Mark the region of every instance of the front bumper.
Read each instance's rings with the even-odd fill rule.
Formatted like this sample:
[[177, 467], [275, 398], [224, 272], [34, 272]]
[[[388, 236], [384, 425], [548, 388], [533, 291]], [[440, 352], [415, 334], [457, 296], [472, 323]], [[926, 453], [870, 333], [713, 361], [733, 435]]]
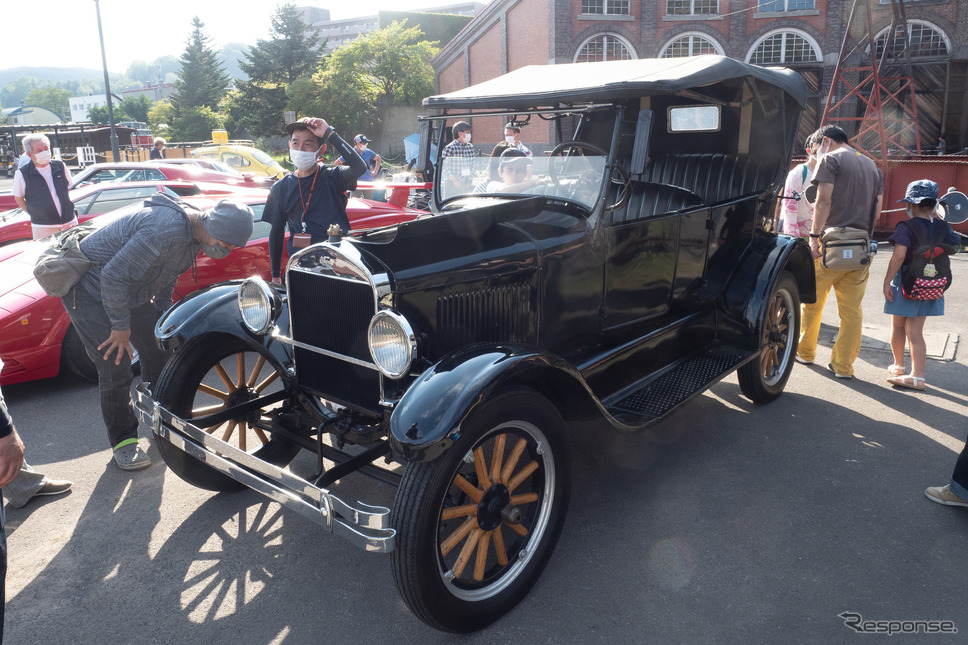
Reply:
[[349, 505], [325, 489], [320, 488], [286, 470], [267, 463], [211, 435], [189, 422], [174, 415], [152, 399], [144, 384], [140, 384], [137, 389], [135, 408], [141, 421], [149, 425], [158, 441], [165, 441], [170, 445], [285, 507], [295, 511], [367, 551], [376, 552], [389, 552], [394, 549], [396, 531], [389, 526], [389, 509], [357, 502], [358, 508]]

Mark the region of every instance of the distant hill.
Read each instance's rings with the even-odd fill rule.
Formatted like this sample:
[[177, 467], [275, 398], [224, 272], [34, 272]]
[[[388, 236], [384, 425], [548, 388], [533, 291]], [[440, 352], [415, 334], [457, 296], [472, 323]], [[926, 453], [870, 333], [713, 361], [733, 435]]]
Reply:
[[24, 76], [31, 77], [46, 81], [58, 82], [82, 80], [92, 78], [103, 78], [103, 70], [98, 69], [78, 68], [32, 67], [22, 66], [0, 70], [0, 88]]

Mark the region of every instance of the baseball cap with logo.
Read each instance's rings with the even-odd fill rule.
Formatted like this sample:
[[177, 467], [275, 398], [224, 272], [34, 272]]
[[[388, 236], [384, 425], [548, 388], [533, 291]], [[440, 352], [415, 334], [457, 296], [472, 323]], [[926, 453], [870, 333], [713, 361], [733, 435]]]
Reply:
[[924, 200], [930, 199], [933, 200], [938, 200], [939, 196], [939, 188], [937, 182], [925, 179], [914, 181], [908, 184], [905, 195], [899, 202], [907, 202], [913, 204], [919, 204]]
[[363, 134], [357, 134], [354, 139], [355, 143], [370, 143], [370, 140]]

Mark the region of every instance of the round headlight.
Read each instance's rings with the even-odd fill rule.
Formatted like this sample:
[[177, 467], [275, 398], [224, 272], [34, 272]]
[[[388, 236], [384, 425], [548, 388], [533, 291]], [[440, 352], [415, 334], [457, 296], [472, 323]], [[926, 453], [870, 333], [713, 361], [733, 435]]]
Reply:
[[416, 343], [412, 328], [404, 317], [392, 311], [381, 311], [374, 316], [369, 326], [368, 335], [369, 349], [374, 362], [381, 372], [386, 376], [393, 379], [399, 379], [407, 373], [416, 354]]
[[270, 287], [260, 278], [255, 277], [245, 280], [238, 291], [238, 304], [243, 322], [248, 329], [257, 334], [264, 334], [269, 330], [273, 322], [274, 300], [274, 295]]

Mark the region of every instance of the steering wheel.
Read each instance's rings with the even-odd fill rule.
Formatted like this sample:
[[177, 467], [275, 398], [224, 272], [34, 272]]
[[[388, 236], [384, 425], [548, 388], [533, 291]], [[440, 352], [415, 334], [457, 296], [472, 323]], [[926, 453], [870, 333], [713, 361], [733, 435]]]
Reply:
[[[567, 197], [572, 199], [580, 192], [580, 188], [584, 185], [597, 185], [598, 175], [587, 161], [584, 168], [564, 174], [558, 172], [556, 165], [553, 159], [549, 162], [548, 175], [556, 187], [564, 190], [561, 183], [562, 178], [576, 177], [574, 183], [571, 187]], [[574, 149], [577, 156], [586, 157], [586, 151], [592, 155], [607, 158], [608, 154], [605, 150], [593, 144], [582, 141], [572, 140], [560, 143], [551, 151], [550, 156], [566, 156], [567, 151]], [[620, 164], [616, 163], [611, 166], [609, 175], [612, 183], [621, 184], [623, 189], [616, 203], [606, 206], [606, 211], [611, 211], [622, 207], [627, 202], [630, 191], [630, 175]]]

